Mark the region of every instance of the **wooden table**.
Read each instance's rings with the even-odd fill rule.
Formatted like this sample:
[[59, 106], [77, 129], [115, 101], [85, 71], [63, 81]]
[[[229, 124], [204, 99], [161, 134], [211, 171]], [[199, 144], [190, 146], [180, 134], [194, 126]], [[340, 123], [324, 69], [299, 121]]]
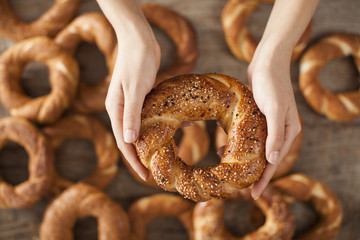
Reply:
[[[360, 239], [360, 119], [348, 124], [335, 123], [316, 113], [309, 107], [298, 88], [298, 62], [291, 64], [291, 75], [298, 107], [304, 121], [304, 139], [298, 160], [291, 172], [303, 172], [312, 178], [321, 181], [330, 187], [338, 197], [343, 207], [344, 217], [341, 230], [336, 239]], [[153, 1], [169, 7], [187, 17], [193, 24], [197, 32], [200, 55], [194, 73], [215, 72], [231, 75], [246, 83], [246, 74], [247, 64], [236, 59], [230, 52], [225, 42], [220, 20], [221, 10], [225, 4], [226, 0], [185, 0], [181, 1], [171, 0], [155, 0]], [[311, 42], [325, 35], [337, 32], [348, 32], [360, 34], [360, 0], [327, 0], [321, 2], [314, 16], [314, 25]], [[38, 228], [49, 200], [45, 199], [25, 210], [0, 209], [0, 240], [33, 240], [38, 238]], [[57, 153], [56, 167], [60, 173], [73, 180], [79, 180], [93, 169], [96, 160], [92, 144], [85, 141], [75, 140], [69, 144], [64, 145]], [[122, 162], [120, 162], [118, 172], [114, 180], [105, 191], [108, 195], [126, 209], [137, 198], [164, 191], [143, 185], [134, 180]], [[320, 76], [324, 85], [334, 91], [347, 91], [359, 88], [359, 74], [349, 59], [343, 58], [332, 61], [324, 67]], [[0, 153], [0, 175], [12, 184], [17, 184], [27, 178], [27, 156], [24, 150], [16, 145], [8, 145]], [[85, 43], [75, 55], [79, 62], [82, 76], [88, 77], [89, 81], [93, 81], [106, 74], [104, 59], [96, 47]], [[149, 235], [147, 239], [188, 239], [183, 227], [176, 219], [159, 218], [152, 221], [148, 227]], [[44, 65], [31, 63], [23, 75], [24, 86], [30, 95], [38, 95], [49, 91]], [[249, 231], [248, 226], [248, 204], [242, 202], [231, 204], [227, 207], [225, 221], [227, 226], [236, 234], [243, 234]], [[24, 20], [33, 20], [52, 4], [52, 1], [40, 0], [35, 1], [13, 0], [11, 5]], [[256, 37], [260, 38], [272, 6], [263, 4], [259, 7], [250, 18], [249, 27]], [[96, 221], [90, 217], [78, 221], [75, 228], [75, 239], [96, 239]], [[168, 37], [156, 29], [155, 33], [160, 43], [163, 57], [161, 67], [167, 66], [176, 52], [175, 47]], [[298, 232], [312, 225], [316, 217], [307, 205], [299, 205], [295, 211], [299, 225]], [[78, 14], [90, 11], [100, 11], [95, 0], [83, 0]], [[0, 53], [12, 45], [12, 41], [0, 37]], [[111, 129], [106, 112], [95, 114]], [[217, 157], [212, 142], [211, 149], [206, 158], [216, 161]], [[214, 137], [215, 122], [209, 122], [208, 129], [211, 137]], [[0, 117], [10, 115], [0, 104]]]

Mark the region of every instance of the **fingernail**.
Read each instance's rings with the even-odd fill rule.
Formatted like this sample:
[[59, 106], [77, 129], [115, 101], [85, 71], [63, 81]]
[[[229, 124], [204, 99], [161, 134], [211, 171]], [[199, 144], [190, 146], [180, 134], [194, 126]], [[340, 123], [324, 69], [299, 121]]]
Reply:
[[128, 143], [133, 143], [136, 139], [136, 134], [134, 130], [125, 130], [124, 135], [124, 141]]
[[268, 160], [269, 162], [276, 165], [280, 163], [280, 155], [279, 151], [275, 151], [271, 152]]
[[261, 194], [258, 194], [252, 197], [254, 198], [252, 199], [257, 200], [260, 196]]
[[144, 174], [139, 174], [139, 176], [145, 183], [147, 180], [147, 176], [143, 175]]

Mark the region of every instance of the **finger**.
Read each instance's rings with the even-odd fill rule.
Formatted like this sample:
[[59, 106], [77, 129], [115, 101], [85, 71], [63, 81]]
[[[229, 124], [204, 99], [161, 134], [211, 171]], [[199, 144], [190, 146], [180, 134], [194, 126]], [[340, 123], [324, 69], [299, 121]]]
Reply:
[[225, 146], [221, 146], [223, 147], [218, 148], [217, 153], [218, 156], [222, 157], [224, 154]]
[[280, 153], [283, 146], [284, 141], [285, 125], [285, 113], [282, 112], [277, 109], [274, 109], [268, 114], [265, 112], [267, 123], [268, 135], [266, 141], [266, 157], [269, 163], [276, 164], [276, 165], [280, 164], [281, 158]]
[[145, 181], [148, 179], [149, 173], [149, 172], [140, 161], [137, 156], [135, 148], [132, 144], [129, 144], [124, 142], [122, 146], [121, 145], [121, 150], [123, 154], [124, 159], [142, 180]]
[[135, 150], [133, 145], [125, 143], [123, 139], [123, 133], [122, 129], [123, 123], [123, 105], [121, 104], [123, 101], [123, 95], [121, 91], [116, 93], [118, 94], [116, 101], [111, 101], [111, 94], [107, 97], [106, 104], [107, 109], [110, 119], [113, 131], [117, 145], [124, 157], [124, 160], [129, 163], [130, 166], [145, 182], [148, 177], [148, 170], [143, 166], [138, 158]]
[[285, 126], [285, 133], [283, 146], [281, 150], [280, 157], [280, 159], [283, 159], [289, 151], [292, 144], [297, 135], [300, 133], [301, 129], [301, 124], [298, 115], [298, 113], [294, 113], [296, 114], [290, 116], [288, 122]]
[[252, 195], [253, 199], [257, 200], [262, 193], [265, 189], [270, 181], [275, 172], [278, 167], [278, 165], [273, 165], [275, 164], [268, 163], [264, 170], [264, 171], [260, 179], [256, 182], [252, 188], [251, 193], [251, 197]]
[[141, 113], [145, 96], [146, 95], [135, 91], [136, 90], [132, 89], [124, 93], [124, 108], [123, 123], [123, 127], [124, 141], [127, 143], [131, 143], [135, 142], [138, 136], [140, 128], [141, 118]]

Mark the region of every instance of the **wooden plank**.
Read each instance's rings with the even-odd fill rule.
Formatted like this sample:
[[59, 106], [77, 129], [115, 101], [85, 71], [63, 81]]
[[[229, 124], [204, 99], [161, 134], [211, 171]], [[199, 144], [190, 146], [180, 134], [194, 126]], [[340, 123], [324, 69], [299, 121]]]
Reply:
[[[298, 88], [298, 62], [291, 65], [291, 77], [299, 110], [304, 120], [304, 138], [298, 161], [291, 172], [302, 172], [328, 185], [340, 199], [344, 212], [343, 225], [337, 239], [360, 239], [360, 194], [358, 190], [360, 186], [360, 119], [348, 124], [335, 123], [315, 113], [306, 102]], [[221, 10], [227, 1], [216, 0], [182, 0], [152, 0], [171, 8], [189, 19], [196, 29], [200, 54], [194, 73], [215, 72], [231, 75], [246, 83], [246, 71], [248, 64], [239, 61], [231, 54], [226, 45], [220, 21]], [[321, 2], [314, 16], [314, 26], [311, 43], [325, 35], [337, 32], [351, 32], [360, 34], [360, 0], [328, 0]], [[45, 199], [27, 210], [0, 209], [0, 240], [10, 239], [33, 240], [38, 238], [38, 228], [49, 200]], [[120, 161], [118, 174], [105, 192], [127, 210], [133, 201], [139, 198], [164, 191], [137, 183], [124, 165]], [[63, 147], [59, 154], [64, 158], [72, 159], [57, 164], [59, 171], [72, 178], [90, 171], [94, 166], [94, 152], [91, 144], [81, 142]], [[348, 59], [341, 59], [329, 64], [323, 69], [320, 76], [326, 87], [335, 91], [355, 89], [359, 87], [359, 74]], [[26, 158], [17, 146], [7, 146], [0, 154], [0, 172], [6, 180], [16, 183], [26, 175]], [[84, 45], [75, 57], [80, 61], [82, 76], [95, 76], [91, 81], [106, 74], [103, 59], [95, 46]], [[187, 239], [186, 233], [180, 223], [174, 220], [160, 218], [153, 221], [148, 227], [149, 235], [148, 239]], [[40, 64], [32, 64], [24, 74], [24, 84], [31, 95], [48, 91], [47, 78]], [[35, 19], [50, 6], [49, 1], [41, 0], [32, 1], [14, 0], [10, 4], [22, 18], [28, 20]], [[238, 206], [229, 205], [225, 219], [226, 225], [237, 234], [243, 234], [250, 230], [239, 226], [248, 223], [247, 213]], [[256, 37], [260, 38], [268, 16], [272, 7], [263, 3], [250, 18], [249, 27]], [[174, 44], [162, 33], [155, 29], [156, 35], [160, 43], [163, 57], [160, 66], [165, 67], [171, 62], [176, 51]], [[75, 230], [76, 239], [96, 239], [95, 222], [91, 219], [84, 219], [77, 224]], [[78, 12], [100, 11], [95, 0], [84, 0]], [[309, 213], [299, 221], [299, 229], [306, 228], [307, 222], [313, 221], [313, 215]], [[15, 43], [0, 37], [0, 53]], [[214, 162], [218, 160], [212, 143], [212, 148], [206, 158]], [[96, 115], [110, 128], [108, 115], [104, 112]], [[210, 135], [214, 136], [215, 123], [210, 121], [208, 128]], [[9, 115], [8, 111], [0, 105], [0, 118]], [[307, 206], [297, 206], [304, 209], [311, 212]], [[74, 160], [80, 156], [81, 160]], [[78, 169], [84, 170], [81, 174]]]

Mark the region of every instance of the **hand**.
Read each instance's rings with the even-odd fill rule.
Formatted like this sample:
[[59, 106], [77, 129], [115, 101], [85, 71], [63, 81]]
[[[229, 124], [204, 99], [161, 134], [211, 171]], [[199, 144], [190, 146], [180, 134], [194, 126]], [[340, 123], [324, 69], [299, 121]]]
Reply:
[[266, 158], [268, 163], [259, 181], [253, 185], [251, 194], [254, 199], [258, 198], [264, 190], [271, 179], [274, 173], [284, 157], [288, 152], [291, 145], [295, 137], [299, 134], [301, 127], [290, 78], [290, 63], [291, 51], [270, 49], [265, 49], [268, 47], [259, 45], [249, 66], [248, 71], [248, 79], [254, 95], [254, 99], [261, 111], [266, 116], [268, 135], [266, 141]]
[[137, 138], [139, 133], [141, 120], [141, 112], [144, 100], [148, 92], [152, 89], [160, 63], [160, 48], [155, 38], [151, 28], [145, 19], [141, 18], [128, 28], [122, 24], [112, 24], [119, 27], [115, 29], [118, 40], [118, 52], [111, 82], [109, 88], [106, 100], [106, 109], [109, 115], [117, 145], [123, 154], [125, 159], [137, 174], [145, 181], [148, 176], [148, 171], [142, 164], [138, 158], [133, 143]]

